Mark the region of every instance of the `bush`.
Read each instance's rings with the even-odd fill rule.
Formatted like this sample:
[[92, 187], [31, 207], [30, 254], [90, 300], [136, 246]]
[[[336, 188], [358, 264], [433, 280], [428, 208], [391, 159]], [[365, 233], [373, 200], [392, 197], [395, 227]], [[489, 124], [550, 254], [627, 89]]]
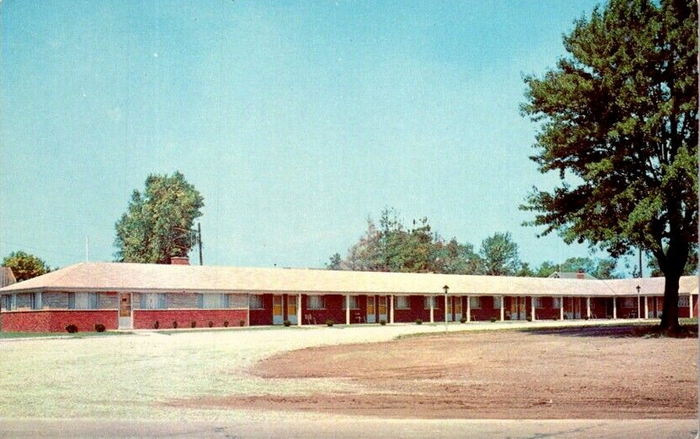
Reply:
[[387, 324], [386, 320], [383, 319], [379, 321], [380, 325], [384, 326], [385, 325]]
[[101, 324], [97, 323], [99, 324], [95, 324], [95, 328], [94, 326], [96, 332], [105, 332], [106, 329], [105, 325]]
[[208, 323], [208, 327], [211, 328], [214, 326], [214, 325], [213, 321], [209, 321]]
[[291, 321], [289, 320], [284, 320], [283, 324], [284, 324], [285, 327], [287, 327], [291, 326]]
[[326, 321], [326, 325], [330, 327], [332, 327], [334, 324], [335, 323], [334, 320], [330, 319], [329, 319], [327, 320]]
[[154, 326], [153, 324], [154, 329], [159, 329], [160, 323], [159, 325], [159, 321], [155, 321]]
[[239, 322], [239, 326], [243, 327], [244, 325], [245, 327], [245, 320], [240, 320]]
[[224, 321], [223, 324], [224, 327], [228, 327], [229, 326], [229, 322], [228, 321]]
[[196, 328], [197, 324], [196, 321], [191, 321], [191, 328]]
[[528, 317], [525, 319], [529, 322], [533, 321], [532, 320], [532, 317]]
[[467, 320], [466, 317], [462, 317], [460, 320], [460, 323], [464, 323], [462, 324], [466, 323]]
[[172, 327], [176, 329], [178, 328], [178, 324], [177, 321], [173, 321], [172, 326]]
[[498, 320], [494, 317], [493, 317], [489, 320], [492, 322], [496, 322]]
[[423, 323], [422, 319], [416, 319], [415, 323], [418, 325], [421, 325]]
[[72, 324], [65, 326], [65, 330], [69, 333], [77, 333], [78, 331], [78, 329], [76, 325]]

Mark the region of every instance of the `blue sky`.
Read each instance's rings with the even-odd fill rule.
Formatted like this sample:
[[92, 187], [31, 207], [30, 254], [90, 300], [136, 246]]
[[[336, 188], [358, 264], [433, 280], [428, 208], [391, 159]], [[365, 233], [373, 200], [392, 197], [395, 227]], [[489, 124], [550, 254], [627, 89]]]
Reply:
[[202, 223], [205, 263], [220, 265], [321, 267], [333, 252], [344, 252], [364, 232], [368, 214], [376, 218], [384, 206], [394, 206], [406, 222], [425, 215], [438, 233], [477, 245], [496, 231], [510, 231], [520, 247], [521, 258], [534, 264], [589, 254], [585, 246], [567, 246], [556, 236], [536, 239], [537, 229], [520, 226], [531, 215], [517, 209], [533, 184], [545, 189], [557, 183], [556, 176], [542, 176], [530, 160], [536, 127], [518, 113], [524, 94], [523, 74], [543, 74], [563, 53], [561, 35], [571, 29], [573, 21], [594, 9], [595, 1], [352, 1], [265, 2], [248, 0], [222, 1], [29, 1], [5, 0], [0, 4], [1, 58], [0, 105], [0, 256], [21, 248], [36, 254], [55, 267], [85, 260], [85, 237], [89, 236], [91, 260], [113, 260], [114, 223], [125, 210], [132, 190], [142, 188], [147, 174], [181, 171], [206, 199]]

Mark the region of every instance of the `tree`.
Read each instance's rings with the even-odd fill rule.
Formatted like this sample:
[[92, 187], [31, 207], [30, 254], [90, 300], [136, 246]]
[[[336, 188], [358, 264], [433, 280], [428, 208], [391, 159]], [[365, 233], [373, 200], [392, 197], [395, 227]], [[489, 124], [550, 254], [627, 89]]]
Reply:
[[557, 265], [550, 261], [545, 261], [537, 269], [534, 274], [535, 277], [548, 277], [557, 271], [558, 269]]
[[326, 265], [326, 269], [331, 270], [341, 270], [342, 268], [342, 259], [339, 253], [335, 253], [329, 258], [329, 262]]
[[[690, 253], [686, 264], [683, 270], [682, 275], [698, 275], [698, 254], [697, 243], [691, 246]], [[650, 275], [655, 277], [664, 275], [660, 268], [656, 259], [652, 258], [647, 262], [647, 266], [650, 271]]]
[[18, 282], [36, 277], [47, 273], [51, 271], [50, 267], [41, 259], [31, 254], [21, 251], [16, 251], [11, 253], [3, 259], [2, 266], [11, 268], [15, 278]]
[[473, 245], [468, 243], [460, 243], [453, 237], [449, 242], [445, 242], [441, 239], [437, 240], [434, 246], [434, 255], [432, 259], [434, 262], [434, 268], [432, 271], [439, 273], [454, 274], [481, 274], [482, 268], [481, 258], [474, 251]]
[[679, 331], [677, 303], [679, 280], [687, 261], [691, 243], [697, 242], [697, 147], [698, 131], [697, 108], [697, 13], [695, 1], [685, 0], [654, 2], [650, 0], [612, 0], [603, 8], [596, 8], [590, 17], [577, 20], [572, 32], [563, 38], [567, 56], [541, 78], [526, 76], [527, 102], [521, 107], [524, 114], [540, 124], [535, 146], [537, 152], [532, 158], [543, 172], [558, 172], [563, 184], [550, 192], [533, 189], [522, 209], [537, 212], [531, 225], [546, 226], [542, 234], [558, 231], [566, 242], [585, 242], [606, 250], [615, 258], [640, 247], [654, 255], [665, 278], [664, 309], [661, 328], [669, 332]]
[[497, 233], [483, 240], [481, 246], [479, 254], [482, 261], [484, 274], [491, 275], [515, 275], [518, 271], [521, 265], [518, 254], [518, 247], [516, 243], [512, 241], [510, 233]]
[[186, 256], [194, 243], [192, 228], [194, 220], [202, 215], [200, 209], [204, 206], [203, 198], [193, 185], [189, 184], [182, 173], [176, 172], [172, 175], [149, 175], [146, 180], [144, 193], [134, 190], [127, 211], [116, 224], [116, 232], [115, 245], [118, 250], [115, 255], [117, 260], [123, 262], [156, 263], [167, 264], [173, 256]]

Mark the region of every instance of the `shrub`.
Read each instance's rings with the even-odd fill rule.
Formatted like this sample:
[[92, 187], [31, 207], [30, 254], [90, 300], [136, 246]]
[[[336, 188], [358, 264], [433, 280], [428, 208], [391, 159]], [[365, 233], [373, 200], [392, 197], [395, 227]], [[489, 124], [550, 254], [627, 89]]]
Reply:
[[178, 328], [178, 324], [177, 321], [173, 321], [172, 326], [172, 327], [176, 329]]
[[492, 322], [496, 322], [497, 319], [494, 317], [493, 317], [489, 320]]
[[283, 321], [284, 326], [288, 327], [291, 326], [291, 321], [289, 320], [284, 320], [284, 323]]
[[533, 321], [532, 320], [532, 317], [528, 317], [525, 319], [529, 322]]
[[387, 324], [386, 320], [383, 319], [379, 321], [380, 325], [384, 326], [385, 325]]
[[228, 321], [224, 321], [223, 324], [224, 327], [228, 327], [229, 326], [229, 322]]
[[467, 320], [466, 317], [462, 317], [460, 320], [460, 323], [466, 323]]
[[153, 324], [154, 329], [159, 329], [160, 323], [159, 325], [159, 321], [155, 321], [154, 326]]
[[96, 332], [105, 332], [106, 328], [105, 325], [99, 323], [94, 325], [96, 326], [94, 327]]
[[326, 325], [330, 327], [332, 327], [334, 324], [335, 323], [334, 320], [330, 319], [329, 319], [327, 320], [326, 321]]
[[191, 321], [191, 328], [196, 328], [197, 324], [196, 321]]
[[245, 327], [245, 320], [240, 320], [239, 322], [239, 326], [243, 327], [244, 325]]
[[208, 323], [208, 327], [211, 328], [214, 326], [214, 325], [213, 321], [209, 321]]
[[76, 325], [72, 324], [65, 326], [65, 330], [69, 333], [77, 333], [78, 331], [78, 329]]
[[421, 325], [423, 323], [422, 319], [416, 319], [415, 323], [418, 325]]

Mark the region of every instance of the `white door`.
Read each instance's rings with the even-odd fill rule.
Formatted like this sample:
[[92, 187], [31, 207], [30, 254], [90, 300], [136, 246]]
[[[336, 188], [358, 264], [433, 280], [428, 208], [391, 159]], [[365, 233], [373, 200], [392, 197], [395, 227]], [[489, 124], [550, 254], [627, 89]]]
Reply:
[[297, 325], [297, 301], [298, 295], [287, 295], [287, 318], [292, 324]]
[[376, 321], [375, 306], [375, 296], [367, 296], [367, 317], [366, 319], [367, 323], [375, 323]]
[[119, 306], [118, 323], [119, 329], [132, 329], [133, 325], [132, 312], [132, 293], [119, 293]]
[[379, 296], [378, 299], [378, 305], [379, 319], [380, 321], [384, 320], [386, 323], [387, 319], [387, 297], [385, 296]]
[[282, 295], [273, 295], [273, 325], [277, 325], [282, 324], [284, 319], [283, 316], [283, 312]]

